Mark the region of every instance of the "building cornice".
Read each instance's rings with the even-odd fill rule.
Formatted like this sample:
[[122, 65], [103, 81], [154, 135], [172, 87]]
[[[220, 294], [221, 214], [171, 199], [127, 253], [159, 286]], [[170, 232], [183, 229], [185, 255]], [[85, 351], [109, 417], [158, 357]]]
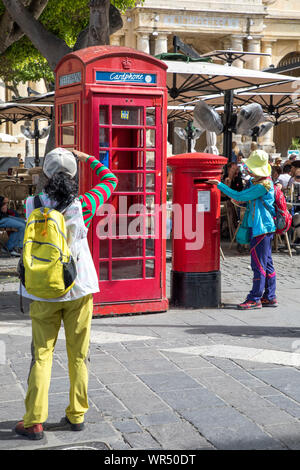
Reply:
[[155, 12], [159, 15], [159, 12], [164, 13], [172, 13], [185, 14], [183, 13], [192, 14], [211, 14], [209, 15], [215, 14], [226, 15], [230, 16], [235, 15], [245, 18], [245, 15], [250, 18], [253, 17], [266, 17], [267, 13], [266, 11], [262, 12], [245, 12], [247, 11], [242, 12], [239, 10], [217, 10], [213, 9], [209, 10], [205, 9], [189, 9], [185, 8], [179, 9], [175, 7], [150, 7], [143, 6], [139, 7], [135, 7], [131, 9], [127, 10], [126, 14], [127, 16], [132, 13], [138, 13], [136, 14], [144, 13], [149, 14], [150, 11]]
[[274, 12], [266, 14], [265, 19], [267, 21], [275, 21], [283, 22], [287, 21], [292, 22], [300, 22], [300, 11], [299, 13], [295, 12], [289, 12], [279, 11], [275, 14]]

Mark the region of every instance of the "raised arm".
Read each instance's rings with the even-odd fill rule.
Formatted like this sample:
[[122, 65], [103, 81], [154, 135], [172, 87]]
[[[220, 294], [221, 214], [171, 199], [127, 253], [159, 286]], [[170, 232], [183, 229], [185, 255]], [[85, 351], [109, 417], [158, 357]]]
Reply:
[[261, 184], [252, 185], [250, 188], [241, 191], [237, 191], [230, 188], [226, 185], [222, 183], [217, 184], [218, 189], [231, 198], [237, 201], [244, 202], [245, 202], [257, 199], [263, 196], [267, 193], [267, 189]]
[[94, 157], [79, 151], [74, 151], [80, 161], [82, 161], [89, 165], [92, 171], [96, 173], [99, 178], [99, 183], [94, 187], [82, 195], [79, 196], [79, 200], [81, 201], [85, 225], [89, 227], [90, 223], [98, 208], [107, 201], [117, 186], [118, 180], [116, 176], [106, 167]]

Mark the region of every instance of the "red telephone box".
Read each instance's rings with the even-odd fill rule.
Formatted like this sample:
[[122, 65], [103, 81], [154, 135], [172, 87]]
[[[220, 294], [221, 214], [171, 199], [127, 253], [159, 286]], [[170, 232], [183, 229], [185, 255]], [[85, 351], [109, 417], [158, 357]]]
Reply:
[[168, 157], [168, 164], [173, 170], [173, 227], [172, 246], [173, 250], [171, 280], [171, 303], [177, 306], [192, 308], [219, 307], [221, 302], [220, 244], [220, 192], [216, 186], [206, 183], [208, 179], [220, 179], [223, 166], [227, 163], [227, 159], [221, 156], [196, 153], [191, 153]]
[[[138, 313], [166, 311], [168, 307], [165, 280], [165, 238], [163, 234], [165, 224], [166, 174], [167, 105], [166, 68], [165, 64], [151, 56], [126, 47], [108, 46], [99, 46], [84, 49], [67, 55], [61, 60], [56, 69], [55, 111], [56, 115], [56, 146], [81, 150], [96, 157], [118, 177], [118, 186], [105, 207], [93, 219], [89, 232], [89, 242], [99, 280], [100, 293], [94, 295], [94, 315]], [[98, 183], [97, 178], [87, 166], [81, 163], [79, 174], [80, 194], [84, 193]]]

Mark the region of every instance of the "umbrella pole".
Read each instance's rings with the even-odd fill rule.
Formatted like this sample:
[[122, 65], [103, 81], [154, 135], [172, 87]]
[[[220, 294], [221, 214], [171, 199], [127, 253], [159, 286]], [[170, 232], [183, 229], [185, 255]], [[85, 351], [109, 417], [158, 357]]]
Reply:
[[188, 149], [188, 153], [191, 153], [192, 145], [193, 134], [193, 130], [192, 121], [189, 121], [187, 127], [187, 135]]
[[38, 121], [37, 118], [34, 122], [34, 130], [35, 148], [35, 160], [34, 158], [35, 167], [37, 167], [40, 165], [39, 150], [39, 137], [40, 137], [38, 125]]
[[223, 155], [227, 158], [229, 163], [231, 161], [232, 153], [232, 137], [233, 133], [231, 128], [231, 124], [233, 116], [233, 90], [226, 90], [224, 97], [224, 112], [225, 128], [223, 140]]

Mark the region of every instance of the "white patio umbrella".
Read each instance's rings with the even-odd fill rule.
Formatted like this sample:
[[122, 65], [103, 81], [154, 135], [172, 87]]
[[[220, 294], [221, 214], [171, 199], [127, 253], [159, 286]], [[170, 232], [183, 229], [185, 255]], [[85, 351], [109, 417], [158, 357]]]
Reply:
[[216, 145], [217, 143], [217, 138], [216, 133], [208, 131], [206, 131], [206, 136], [207, 146], [204, 151], [206, 153], [212, 154], [219, 155], [219, 151]]
[[228, 66], [205, 62], [186, 62], [180, 61], [164, 60], [163, 62], [168, 66], [167, 73], [167, 85], [170, 97], [169, 105], [176, 105], [180, 103], [186, 103], [196, 98], [200, 95], [219, 93], [223, 93], [227, 90], [247, 89], [251, 87], [257, 91], [260, 86], [273, 84], [276, 88], [278, 82], [282, 88], [287, 82], [289, 90], [293, 89], [291, 84], [297, 82], [296, 78], [279, 74], [275, 74], [248, 69], [244, 69], [232, 66]]
[[19, 139], [16, 137], [9, 134], [4, 133], [0, 133], [0, 142], [5, 143], [11, 143], [9, 144], [15, 143], [19, 143]]
[[[292, 84], [296, 82], [295, 77], [287, 76], [248, 69], [243, 69], [232, 66], [228, 66], [205, 62], [181, 61], [163, 60], [168, 67], [167, 74], [167, 85], [170, 97], [168, 105], [173, 106], [184, 104], [188, 104], [202, 95], [217, 93], [223, 95], [224, 115], [224, 147], [223, 152], [224, 156], [231, 158], [232, 148], [232, 132], [233, 98], [234, 90], [252, 88], [280, 83], [282, 87], [287, 83], [290, 89]], [[232, 56], [233, 61], [234, 52], [228, 51]], [[206, 55], [211, 56], [216, 55], [212, 53]], [[239, 53], [239, 59], [243, 54]]]

